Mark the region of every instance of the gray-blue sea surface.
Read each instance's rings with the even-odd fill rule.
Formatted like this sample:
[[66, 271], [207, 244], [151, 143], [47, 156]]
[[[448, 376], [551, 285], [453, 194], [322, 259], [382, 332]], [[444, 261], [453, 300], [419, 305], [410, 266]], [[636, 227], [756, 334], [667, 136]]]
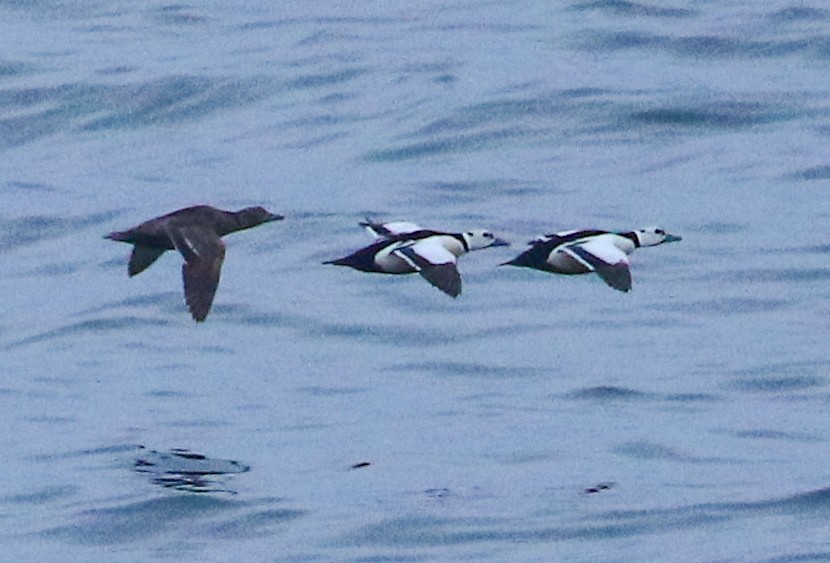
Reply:
[[[809, 561], [830, 559], [830, 265], [830, 87], [830, 9], [818, 0], [630, 1], [220, 2], [41, 2], [0, 1], [0, 333], [1, 559], [12, 561], [448, 561]], [[193, 324], [182, 301], [180, 255], [170, 252], [138, 277], [127, 277], [128, 247], [101, 236], [198, 202], [229, 209], [261, 204], [287, 219], [229, 236], [221, 283], [207, 323]], [[514, 243], [461, 258], [465, 292], [454, 301], [416, 276], [372, 275], [321, 264], [370, 242], [357, 223], [367, 217], [452, 230], [486, 227]], [[597, 276], [564, 276], [497, 265], [516, 256], [535, 235], [577, 228], [627, 230], [652, 225], [683, 236], [682, 242], [639, 250], [630, 257], [634, 288], [628, 295], [608, 288]], [[196, 452], [250, 470], [192, 490], [165, 487], [132, 469], [145, 450]]]

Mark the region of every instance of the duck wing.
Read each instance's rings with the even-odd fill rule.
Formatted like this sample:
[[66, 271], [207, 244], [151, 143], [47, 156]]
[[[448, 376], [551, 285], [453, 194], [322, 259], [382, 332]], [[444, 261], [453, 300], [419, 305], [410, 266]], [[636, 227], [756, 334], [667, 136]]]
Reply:
[[461, 276], [457, 268], [455, 255], [438, 242], [430, 240], [425, 240], [396, 249], [394, 253], [407, 262], [425, 279], [431, 284], [454, 298], [461, 294], [462, 286]]
[[157, 248], [145, 246], [139, 244], [135, 244], [132, 251], [128, 267], [128, 275], [131, 277], [140, 273], [146, 269], [151, 265], [167, 250], [163, 248]]
[[610, 239], [596, 238], [581, 243], [565, 246], [562, 250], [591, 270], [595, 272], [611, 287], [620, 291], [626, 292], [631, 289], [632, 283], [627, 254], [616, 247]]
[[359, 224], [364, 227], [376, 238], [384, 238], [413, 233], [425, 230], [414, 223], [402, 221], [385, 223], [378, 223], [367, 219]]
[[170, 235], [174, 245], [184, 258], [185, 262], [182, 268], [184, 286], [185, 300], [193, 318], [198, 322], [204, 321], [210, 310], [219, 283], [221, 268], [225, 254], [225, 246], [218, 234], [206, 228], [191, 226], [187, 227], [170, 228]]

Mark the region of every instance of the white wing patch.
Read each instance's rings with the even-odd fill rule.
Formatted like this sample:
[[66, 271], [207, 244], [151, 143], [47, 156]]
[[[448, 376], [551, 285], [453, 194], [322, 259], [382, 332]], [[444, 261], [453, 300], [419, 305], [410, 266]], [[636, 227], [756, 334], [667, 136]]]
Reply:
[[461, 278], [456, 266], [456, 256], [437, 241], [429, 239], [395, 249], [394, 254], [410, 264], [429, 283], [453, 297], [460, 295], [462, 283]]
[[379, 238], [411, 233], [423, 230], [423, 228], [414, 223], [402, 221], [385, 223], [375, 223], [368, 221], [362, 225], [375, 237]]
[[440, 242], [433, 239], [425, 239], [425, 240], [417, 242], [410, 247], [417, 255], [433, 265], [452, 263], [456, 263], [456, 256], [441, 244]]
[[590, 270], [595, 272], [612, 288], [626, 292], [630, 290], [632, 285], [627, 254], [615, 246], [610, 238], [598, 237], [582, 243], [568, 245], [562, 250]]
[[581, 248], [603, 262], [610, 265], [616, 265], [621, 263], [628, 264], [628, 258], [626, 254], [615, 245], [610, 237], [599, 237], [571, 246], [577, 246]]

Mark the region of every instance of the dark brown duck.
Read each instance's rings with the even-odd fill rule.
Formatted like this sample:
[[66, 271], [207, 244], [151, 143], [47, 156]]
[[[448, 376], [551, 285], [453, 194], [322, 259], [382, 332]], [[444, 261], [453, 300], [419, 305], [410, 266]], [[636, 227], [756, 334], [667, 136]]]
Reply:
[[198, 322], [204, 321], [210, 310], [219, 281], [221, 268], [225, 253], [225, 245], [220, 238], [230, 233], [251, 228], [264, 223], [284, 219], [279, 215], [273, 214], [261, 207], [250, 207], [234, 212], [221, 210], [207, 205], [202, 205], [182, 209], [144, 222], [128, 230], [110, 233], [105, 238], [134, 245], [128, 267], [128, 273], [131, 277], [147, 269], [167, 250], [179, 250], [185, 261], [182, 269], [185, 299], [192, 316]]

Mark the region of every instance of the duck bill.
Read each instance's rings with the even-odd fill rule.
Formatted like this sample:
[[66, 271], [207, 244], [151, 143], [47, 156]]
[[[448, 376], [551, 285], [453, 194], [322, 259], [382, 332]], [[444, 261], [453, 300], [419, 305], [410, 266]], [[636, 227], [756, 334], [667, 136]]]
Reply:
[[274, 214], [270, 214], [270, 215], [266, 220], [266, 222], [269, 222], [283, 220], [285, 216]]
[[683, 237], [669, 234], [667, 234], [663, 242], [665, 243], [670, 242], [674, 242], [681, 241]]
[[491, 245], [492, 246], [510, 246], [509, 242], [505, 240], [500, 238], [496, 238]]

